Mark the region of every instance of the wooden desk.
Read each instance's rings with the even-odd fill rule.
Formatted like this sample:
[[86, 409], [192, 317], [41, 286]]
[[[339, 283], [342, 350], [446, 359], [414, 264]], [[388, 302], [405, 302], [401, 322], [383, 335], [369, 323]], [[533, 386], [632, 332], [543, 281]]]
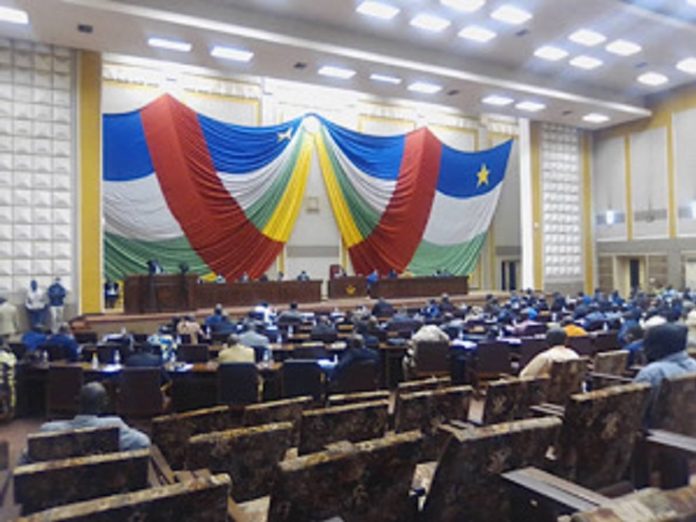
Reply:
[[340, 299], [354, 297], [363, 297], [367, 296], [367, 282], [365, 278], [361, 276], [347, 276], [329, 280], [328, 285], [328, 296], [332, 299]]
[[371, 288], [370, 293], [372, 297], [395, 298], [420, 297], [438, 297], [442, 294], [446, 293], [452, 295], [463, 295], [468, 294], [468, 276], [462, 276], [460, 277], [422, 277], [390, 279], [381, 279]]
[[321, 301], [321, 289], [322, 281], [318, 280], [310, 281], [277, 281], [217, 284], [213, 283], [204, 283], [196, 285], [195, 292], [195, 308], [210, 308], [219, 303], [225, 306], [251, 306], [263, 301], [278, 304], [286, 304], [292, 302], [304, 303]]
[[159, 275], [136, 275], [127, 277], [124, 286], [124, 312], [130, 314], [161, 312], [173, 312], [191, 309], [194, 302], [194, 291], [198, 277], [194, 274], [161, 274]]

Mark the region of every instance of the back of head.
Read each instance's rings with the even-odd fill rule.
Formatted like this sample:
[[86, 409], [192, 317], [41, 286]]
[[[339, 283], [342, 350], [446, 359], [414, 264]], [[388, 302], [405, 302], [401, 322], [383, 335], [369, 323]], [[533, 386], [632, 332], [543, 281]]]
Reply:
[[291, 302], [290, 305], [290, 309], [293, 310], [297, 310], [298, 308], [298, 303], [296, 302]]
[[80, 408], [79, 413], [89, 415], [99, 415], [104, 409], [107, 403], [107, 394], [103, 385], [96, 382], [85, 384], [81, 389], [79, 398]]
[[236, 334], [230, 334], [227, 339], [227, 346], [233, 346], [239, 344], [239, 336]]
[[687, 328], [682, 325], [671, 323], [667, 323], [661, 325], [655, 326], [645, 331], [644, 346], [644, 351], [649, 362], [657, 361], [671, 355], [682, 351], [686, 349], [687, 335]]
[[362, 335], [358, 334], [354, 334], [350, 337], [349, 341], [349, 345], [350, 349], [362, 349], [364, 346], [364, 339]]
[[550, 347], [559, 346], [564, 346], [566, 342], [567, 338], [567, 334], [563, 329], [559, 328], [552, 328], [547, 332], [546, 337], [547, 342]]

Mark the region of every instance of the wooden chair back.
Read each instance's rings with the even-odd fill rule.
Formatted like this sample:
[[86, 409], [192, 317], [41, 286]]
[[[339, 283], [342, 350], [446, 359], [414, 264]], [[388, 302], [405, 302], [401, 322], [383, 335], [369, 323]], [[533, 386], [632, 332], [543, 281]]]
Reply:
[[418, 341], [414, 361], [414, 374], [421, 377], [428, 376], [448, 375], [450, 370], [450, 343], [448, 339], [447, 341]]
[[390, 392], [387, 390], [377, 390], [375, 391], [360, 392], [354, 393], [330, 395], [328, 398], [328, 407], [367, 402], [384, 400], [388, 400], [390, 396]]
[[451, 385], [451, 377], [438, 377], [440, 378], [431, 377], [424, 379], [420, 379], [399, 383], [397, 387], [397, 396], [404, 393], [411, 393], [448, 387]]
[[244, 408], [242, 422], [244, 426], [252, 426], [282, 422], [290, 422], [294, 425], [299, 425], [302, 415], [303, 410], [310, 407], [313, 399], [308, 396], [249, 405]]
[[282, 397], [287, 398], [305, 396], [309, 395], [313, 397], [316, 402], [324, 396], [324, 377], [320, 367], [315, 360], [288, 360], [283, 363], [281, 374]]
[[375, 401], [374, 402], [360, 403], [313, 410], [303, 412], [300, 427], [300, 437], [298, 451], [300, 455], [321, 451], [330, 443], [344, 440], [354, 442], [382, 437], [386, 431], [388, 420], [388, 401]]
[[30, 464], [16, 467], [13, 472], [15, 503], [22, 505], [22, 514], [28, 514], [54, 507], [90, 499], [134, 491], [146, 488], [148, 476], [149, 450], [137, 450], [128, 452], [113, 453]]
[[54, 508], [48, 511], [37, 513], [24, 519], [27, 522], [38, 522], [48, 520], [55, 522], [84, 522], [89, 521], [112, 522], [120, 522], [124, 520], [155, 521], [159, 520], [195, 522], [226, 521], [228, 514], [228, 500], [231, 487], [230, 478], [226, 475], [196, 477], [191, 480], [83, 502], [76, 504]]
[[571, 396], [565, 407], [564, 421], [556, 451], [557, 459], [555, 463], [556, 473], [574, 482], [591, 489], [599, 489], [613, 485], [621, 481], [630, 462], [634, 445], [640, 429], [650, 390], [649, 384], [635, 384], [623, 385]]
[[670, 431], [690, 436], [696, 436], [696, 374], [688, 374], [679, 377], [663, 380], [655, 401], [651, 406], [650, 419], [652, 419], [652, 428]]
[[49, 417], [58, 416], [73, 416], [78, 412], [80, 391], [83, 385], [83, 369], [80, 365], [50, 364], [48, 371], [46, 389], [46, 409]]
[[511, 470], [528, 466], [543, 466], [547, 451], [556, 439], [562, 422], [554, 416], [516, 421], [489, 426], [474, 430], [461, 430], [445, 425], [439, 428], [450, 436], [438, 464], [422, 513], [422, 520], [485, 522], [510, 519], [510, 501], [509, 492], [501, 478], [501, 474]]
[[336, 393], [343, 394], [377, 390], [379, 386], [380, 374], [380, 367], [378, 361], [368, 360], [364, 360], [354, 362], [345, 368], [331, 385], [331, 391]]
[[577, 359], [558, 362], [554, 362], [551, 366], [549, 387], [547, 401], [556, 404], [564, 405], [567, 400], [571, 395], [582, 392], [582, 386], [587, 374], [587, 367], [589, 360], [586, 356]]
[[225, 406], [215, 407], [156, 417], [152, 421], [152, 442], [159, 447], [167, 461], [173, 469], [180, 469], [184, 467], [186, 455], [186, 447], [190, 437], [202, 433], [226, 430], [242, 426], [242, 410]]
[[447, 388], [403, 394], [398, 396], [395, 409], [394, 422], [395, 433], [401, 433], [419, 429], [424, 434], [424, 441], [421, 458], [428, 461], [437, 460], [444, 446], [446, 439], [438, 429], [440, 425], [453, 420], [467, 421], [469, 412], [469, 406], [473, 390], [470, 386], [460, 386]]
[[123, 417], [144, 418], [160, 415], [163, 410], [163, 396], [160, 388], [162, 372], [160, 368], [138, 368], [123, 368], [120, 375], [117, 402], [117, 413]]
[[598, 352], [594, 359], [594, 372], [603, 374], [616, 375], [623, 375], [626, 369], [628, 360], [629, 352], [625, 350], [614, 350], [610, 351]]
[[29, 434], [27, 438], [27, 454], [30, 462], [37, 462], [79, 457], [91, 455], [119, 452], [119, 427], [100, 427], [98, 428], [86, 428], [57, 432], [42, 432]]
[[530, 407], [545, 401], [549, 384], [549, 378], [528, 378], [522, 379], [511, 378], [488, 383], [481, 422], [486, 425], [501, 423], [524, 418], [528, 416]]
[[240, 405], [256, 403], [259, 399], [259, 382], [258, 369], [254, 363], [227, 363], [218, 365], [217, 376], [218, 403], [232, 405]]
[[195, 363], [204, 363], [209, 361], [210, 357], [209, 348], [209, 344], [181, 344], [177, 350], [177, 360], [192, 364]]
[[227, 473], [231, 477], [233, 486], [231, 494], [235, 501], [241, 502], [269, 495], [277, 464], [282, 461], [288, 449], [293, 445], [293, 424], [286, 422], [234, 429], [226, 431], [195, 435], [189, 439], [186, 464], [188, 469], [208, 468], [215, 473]]
[[421, 435], [417, 432], [410, 432], [355, 444], [345, 443], [332, 450], [284, 461], [279, 464], [279, 471], [271, 492], [268, 522], [282, 522], [337, 519], [366, 522], [399, 522], [412, 519], [413, 505], [409, 497], [409, 492], [419, 453]]

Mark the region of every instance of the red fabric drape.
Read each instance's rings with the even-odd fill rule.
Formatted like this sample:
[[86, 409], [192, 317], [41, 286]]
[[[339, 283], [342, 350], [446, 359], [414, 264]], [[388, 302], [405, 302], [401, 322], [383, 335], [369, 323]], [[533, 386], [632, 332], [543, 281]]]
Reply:
[[352, 247], [349, 251], [355, 272], [359, 274], [367, 274], [376, 269], [383, 275], [392, 269], [401, 272], [407, 267], [420, 243], [429, 217], [438, 181], [441, 155], [441, 145], [438, 139], [425, 127], [407, 135], [400, 172], [395, 191], [377, 226], [365, 240]]
[[212, 270], [231, 281], [236, 280], [246, 271], [252, 279], [258, 277], [266, 271], [281, 251], [284, 245], [265, 236], [246, 217], [243, 210], [223, 186], [216, 172], [202, 131], [196, 113], [167, 94], [147, 106], [141, 112], [144, 130], [153, 165], [169, 208], [179, 223], [193, 248]]

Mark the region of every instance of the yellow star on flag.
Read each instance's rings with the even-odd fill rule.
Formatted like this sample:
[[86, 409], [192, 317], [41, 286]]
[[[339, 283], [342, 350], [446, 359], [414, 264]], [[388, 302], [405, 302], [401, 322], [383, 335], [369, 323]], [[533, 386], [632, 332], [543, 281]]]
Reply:
[[477, 174], [478, 180], [477, 184], [477, 188], [484, 184], [487, 185], [489, 184], [489, 178], [490, 172], [485, 164], [482, 164], [481, 168]]

